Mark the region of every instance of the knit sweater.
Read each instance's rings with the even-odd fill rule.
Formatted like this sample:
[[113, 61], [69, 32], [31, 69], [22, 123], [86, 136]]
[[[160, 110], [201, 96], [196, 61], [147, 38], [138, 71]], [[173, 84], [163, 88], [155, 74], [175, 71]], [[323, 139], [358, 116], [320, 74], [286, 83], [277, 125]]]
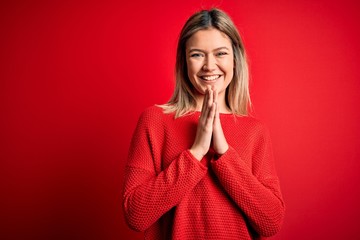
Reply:
[[133, 136], [129, 151], [128, 161], [125, 170], [125, 179], [123, 197], [123, 206], [126, 220], [131, 229], [144, 232], [145, 239], [163, 240], [176, 239], [182, 240], [193, 239], [219, 240], [226, 239], [259, 239], [263, 236], [273, 236], [280, 228], [284, 215], [284, 206], [276, 173], [268, 130], [262, 123], [251, 117], [243, 117], [230, 114], [220, 114], [221, 123], [229, 148], [223, 155], [217, 156], [211, 148], [207, 154], [200, 162], [188, 151], [194, 142], [200, 112], [196, 112], [175, 119], [174, 114], [164, 114], [161, 108], [154, 106], [144, 110], [139, 120]]

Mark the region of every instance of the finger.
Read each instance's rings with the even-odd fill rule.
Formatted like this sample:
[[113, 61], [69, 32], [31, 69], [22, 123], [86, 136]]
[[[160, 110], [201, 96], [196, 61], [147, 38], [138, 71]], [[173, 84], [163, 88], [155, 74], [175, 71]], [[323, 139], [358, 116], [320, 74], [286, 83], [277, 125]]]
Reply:
[[213, 103], [211, 107], [210, 107], [207, 115], [206, 118], [204, 118], [203, 126], [205, 127], [206, 131], [210, 133], [212, 136], [214, 122], [214, 118], [216, 106], [215, 105], [217, 104]]
[[213, 102], [215, 103], [212, 103], [212, 106], [210, 110], [208, 120], [209, 120], [209, 124], [213, 124], [212, 125], [214, 124], [214, 120], [216, 113], [217, 109], [216, 111], [217, 107], [217, 103]]
[[221, 120], [220, 119], [220, 115], [219, 106], [217, 102], [215, 102], [216, 106], [215, 112], [214, 123], [219, 123], [217, 121]]
[[218, 100], [218, 92], [215, 88], [213, 91], [213, 96], [214, 102], [217, 102]]
[[219, 116], [219, 111], [218, 96], [218, 92], [215, 88], [214, 93], [214, 103], [216, 103], [215, 116], [215, 118], [218, 118]]
[[214, 100], [213, 90], [209, 89], [209, 93], [208, 106], [210, 109], [212, 107]]
[[208, 89], [207, 102], [206, 106], [207, 105], [206, 113], [205, 117], [206, 116], [204, 124], [205, 124], [206, 128], [210, 129], [211, 128], [212, 130], [212, 126], [214, 121], [215, 108], [213, 100], [214, 96], [213, 94], [213, 90], [210, 88]]
[[207, 92], [207, 97], [204, 101], [203, 105], [205, 106], [204, 113], [203, 115], [206, 122], [204, 123], [207, 124], [208, 124], [208, 121], [211, 120], [210, 117], [211, 108], [213, 103], [213, 94], [211, 89], [209, 88]]
[[206, 88], [205, 93], [202, 105], [201, 113], [200, 117], [204, 115], [207, 107], [206, 107], [208, 99], [208, 91]]
[[211, 102], [211, 97], [212, 95], [211, 90], [209, 87], [206, 91], [206, 93], [205, 98], [203, 102], [204, 112], [204, 114], [205, 118], [208, 114], [210, 110], [211, 106], [209, 103]]

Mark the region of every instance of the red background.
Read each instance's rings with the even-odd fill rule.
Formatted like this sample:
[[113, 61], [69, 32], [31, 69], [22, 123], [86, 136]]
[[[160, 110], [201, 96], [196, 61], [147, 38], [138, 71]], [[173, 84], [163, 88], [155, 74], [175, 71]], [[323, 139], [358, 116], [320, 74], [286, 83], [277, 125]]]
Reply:
[[328, 1], [240, 1], [236, 0], [200, 1], [175, 1], [2, 1], [0, 7], [0, 110], [0, 160], [0, 239], [142, 239], [142, 234], [133, 232], [125, 226], [120, 202], [124, 166], [131, 136], [140, 113], [145, 107], [168, 100], [173, 89], [173, 70], [177, 35], [188, 16], [202, 7], [220, 6], [231, 15], [243, 36], [249, 54], [252, 78], [251, 89], [255, 116], [263, 120], [271, 130], [278, 172], [287, 209], [283, 230], [273, 239], [355, 239], [358, 235], [360, 208], [359, 167], [360, 163], [359, 56], [360, 29], [359, 4], [355, 1], [344, 0]]

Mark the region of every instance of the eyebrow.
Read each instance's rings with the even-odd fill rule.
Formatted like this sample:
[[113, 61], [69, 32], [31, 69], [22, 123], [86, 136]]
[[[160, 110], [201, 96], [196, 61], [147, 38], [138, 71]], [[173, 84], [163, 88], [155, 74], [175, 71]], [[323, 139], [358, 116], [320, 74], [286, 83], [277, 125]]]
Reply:
[[[205, 54], [205, 51], [204, 50], [193, 48], [195, 49], [190, 49], [189, 53], [197, 51], [200, 52], [204, 52]], [[228, 48], [224, 46], [225, 47], [220, 47], [213, 50], [213, 51], [217, 51], [223, 49], [229, 50], [229, 48]]]

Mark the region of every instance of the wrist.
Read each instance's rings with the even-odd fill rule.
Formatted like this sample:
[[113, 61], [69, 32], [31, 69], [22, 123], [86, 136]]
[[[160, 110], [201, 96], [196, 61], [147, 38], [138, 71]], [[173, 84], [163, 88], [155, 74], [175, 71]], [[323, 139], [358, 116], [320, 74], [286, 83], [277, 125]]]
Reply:
[[229, 145], [227, 144], [225, 145], [217, 150], [216, 149], [216, 153], [219, 157], [220, 156], [224, 154], [228, 151], [229, 147]]
[[206, 154], [203, 154], [196, 150], [192, 148], [190, 149], [189, 150], [189, 151], [196, 159], [200, 161], [205, 155]]

